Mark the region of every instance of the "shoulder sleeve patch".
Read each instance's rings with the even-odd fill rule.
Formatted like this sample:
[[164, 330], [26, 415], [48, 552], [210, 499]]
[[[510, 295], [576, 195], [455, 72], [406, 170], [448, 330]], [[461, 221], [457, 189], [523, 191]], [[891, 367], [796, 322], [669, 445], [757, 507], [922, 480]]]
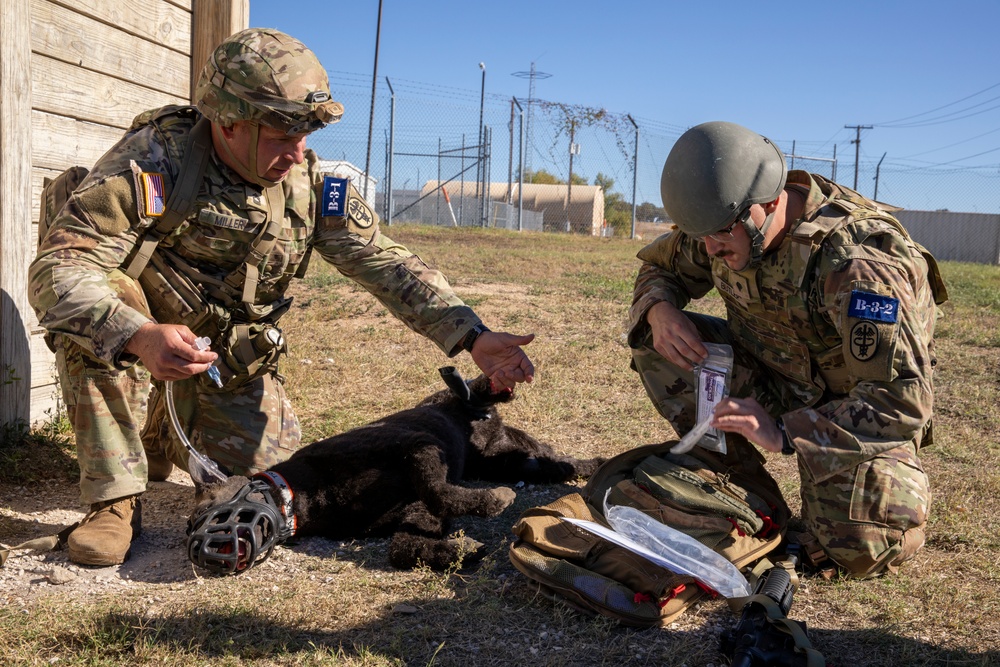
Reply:
[[348, 203], [348, 214], [351, 220], [358, 228], [367, 229], [371, 227], [375, 222], [375, 213], [369, 204], [362, 198], [352, 194]]
[[866, 281], [854, 281], [849, 297], [849, 301], [842, 310], [841, 323], [845, 363], [851, 376], [860, 380], [891, 381], [894, 375], [893, 364], [899, 329], [899, 299], [893, 296], [890, 286]]
[[323, 177], [321, 190], [320, 213], [321, 217], [345, 217], [347, 210], [348, 188], [349, 183], [347, 179], [327, 175]]
[[890, 323], [895, 323], [898, 317], [899, 299], [892, 297], [859, 290], [852, 290], [848, 312], [848, 317]]
[[138, 181], [140, 186], [142, 197], [142, 209], [139, 214], [149, 217], [161, 217], [166, 209], [164, 181], [162, 173], [142, 172], [138, 176]]

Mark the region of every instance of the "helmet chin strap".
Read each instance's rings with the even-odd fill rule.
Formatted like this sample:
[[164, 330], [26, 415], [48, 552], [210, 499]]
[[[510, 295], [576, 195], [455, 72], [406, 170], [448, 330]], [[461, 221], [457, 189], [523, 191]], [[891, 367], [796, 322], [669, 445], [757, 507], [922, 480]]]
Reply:
[[228, 158], [227, 163], [244, 179], [265, 189], [276, 185], [281, 182], [269, 180], [258, 174], [258, 166], [257, 162], [260, 124], [258, 120], [248, 121], [250, 130], [248, 164], [246, 164], [236, 156], [228, 142], [217, 125], [213, 123], [213, 132], [219, 132], [219, 142], [222, 146]]
[[744, 228], [751, 241], [751, 257], [747, 268], [754, 268], [760, 265], [763, 255], [765, 236], [772, 223], [777, 209], [768, 214], [759, 229], [753, 221], [752, 217], [748, 217], [743, 223]]

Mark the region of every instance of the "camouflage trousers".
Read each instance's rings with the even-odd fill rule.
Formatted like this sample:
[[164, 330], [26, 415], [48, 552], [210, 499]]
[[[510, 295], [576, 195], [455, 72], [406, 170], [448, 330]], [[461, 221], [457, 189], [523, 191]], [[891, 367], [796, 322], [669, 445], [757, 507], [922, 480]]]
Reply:
[[55, 336], [56, 362], [60, 385], [69, 420], [74, 432], [80, 473], [81, 502], [86, 505], [140, 493], [145, 490], [148, 471], [146, 456], [140, 438], [140, 431], [145, 419], [150, 375], [141, 367], [136, 365], [121, 371], [95, 357], [81, 346], [65, 336]]
[[[167, 414], [162, 383], [157, 382], [151, 394], [151, 376], [140, 364], [121, 369], [98, 358], [68, 336], [53, 336], [57, 370], [67, 415], [75, 434], [80, 474], [81, 502], [86, 505], [144, 492], [148, 479], [147, 452], [166, 455], [174, 464], [188, 471], [188, 452], [178, 438]], [[171, 384], [179, 424], [192, 446], [209, 456], [232, 474], [247, 474], [263, 470], [287, 458], [300, 444], [301, 434], [298, 421], [281, 383], [273, 374], [266, 374], [229, 393], [208, 389], [207, 380], [199, 377]], [[142, 290], [129, 278], [115, 270], [108, 278], [126, 304], [148, 314], [148, 308]]]
[[[232, 391], [223, 392], [208, 388], [206, 378], [196, 377], [170, 384], [179, 426], [192, 446], [219, 464], [228, 474], [249, 475], [264, 470], [288, 458], [300, 446], [301, 432], [299, 423], [281, 381], [273, 374], [265, 374]], [[188, 451], [179, 438], [168, 412], [165, 393], [165, 384], [157, 381], [150, 396], [148, 420], [142, 434], [142, 441], [147, 451], [161, 452], [177, 466], [190, 471]]]
[[[911, 558], [922, 546], [931, 497], [928, 481], [916, 453], [915, 445], [911, 443], [881, 453], [853, 468], [817, 481], [799, 456], [800, 486], [803, 520], [828, 557], [854, 577], [877, 576]], [[648, 329], [632, 350], [632, 368], [638, 372], [648, 396], [660, 414], [670, 422], [679, 435], [687, 433], [696, 423], [696, 386], [693, 372], [679, 369], [654, 350], [651, 333]], [[805, 407], [771, 370], [735, 343], [724, 320], [694, 313], [685, 313], [697, 327], [704, 341], [732, 345], [734, 353], [734, 366], [730, 381], [730, 394], [735, 397], [755, 399], [773, 416]]]

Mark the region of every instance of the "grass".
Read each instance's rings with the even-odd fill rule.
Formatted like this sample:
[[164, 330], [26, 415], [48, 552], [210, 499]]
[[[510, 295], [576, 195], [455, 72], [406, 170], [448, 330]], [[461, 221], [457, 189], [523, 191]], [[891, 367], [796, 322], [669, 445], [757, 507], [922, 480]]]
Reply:
[[[549, 502], [572, 488], [556, 486], [521, 489], [514, 507], [496, 520], [464, 519], [457, 526], [487, 544], [492, 553], [476, 570], [445, 573], [392, 571], [384, 560], [385, 541], [359, 541], [335, 559], [311, 555], [306, 545], [282, 547], [270, 561], [240, 577], [198, 579], [197, 584], [128, 586], [78, 599], [64, 599], [56, 589], [22, 604], [0, 604], [0, 661], [5, 665], [343, 665], [347, 666], [552, 665], [722, 665], [717, 635], [735, 620], [720, 601], [690, 609], [671, 629], [637, 631], [585, 616], [536, 593], [506, 560], [511, 525], [522, 510]], [[920, 452], [935, 492], [926, 547], [896, 575], [870, 581], [805, 579], [790, 614], [807, 622], [813, 642], [832, 665], [988, 665], [1000, 663], [1000, 529], [1000, 406], [1000, 267], [945, 263], [942, 268], [953, 299], [942, 308], [937, 347], [935, 446]], [[640, 241], [403, 225], [383, 230], [445, 273], [491, 328], [538, 334], [529, 349], [539, 374], [504, 411], [505, 419], [566, 452], [581, 456], [607, 455], [674, 436], [646, 400], [623, 339]], [[406, 329], [373, 299], [316, 258], [306, 279], [295, 286], [296, 305], [283, 322], [291, 351], [283, 370], [307, 440], [335, 433], [412, 404], [441, 385], [435, 369], [452, 362], [468, 377], [476, 372], [467, 354], [448, 361], [433, 345]], [[72, 485], [73, 450], [63, 427], [31, 435], [25, 444], [0, 449], [0, 482], [30, 486], [55, 476]], [[775, 456], [770, 466], [792, 506], [798, 505], [795, 467]], [[716, 296], [701, 305], [714, 315], [722, 311]], [[294, 557], [299, 575], [287, 576], [286, 564]]]

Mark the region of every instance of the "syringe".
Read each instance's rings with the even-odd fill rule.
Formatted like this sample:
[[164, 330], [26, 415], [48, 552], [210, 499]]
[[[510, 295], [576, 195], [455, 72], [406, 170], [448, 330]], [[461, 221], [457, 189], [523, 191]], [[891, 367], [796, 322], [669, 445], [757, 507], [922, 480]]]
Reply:
[[[206, 372], [208, 375], [220, 389], [224, 387], [221, 378], [218, 368], [213, 365], [208, 368]], [[195, 340], [194, 345], [195, 349], [202, 351], [206, 351], [210, 349], [211, 338], [206, 337], [200, 337]]]

